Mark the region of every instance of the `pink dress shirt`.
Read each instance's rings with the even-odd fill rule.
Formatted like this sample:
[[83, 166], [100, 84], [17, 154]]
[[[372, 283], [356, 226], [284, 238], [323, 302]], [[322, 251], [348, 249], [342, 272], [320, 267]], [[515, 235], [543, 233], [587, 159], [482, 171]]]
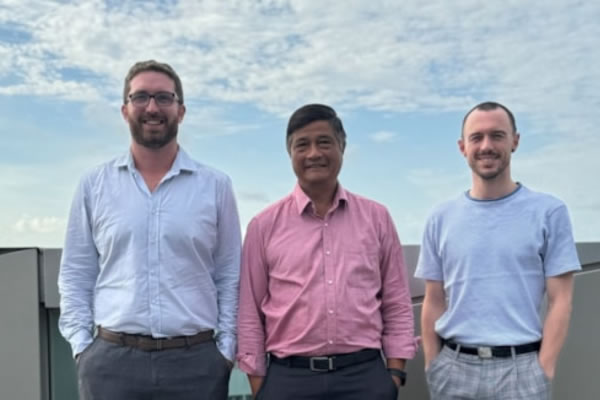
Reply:
[[255, 217], [248, 226], [243, 248], [238, 323], [238, 361], [240, 369], [251, 375], [263, 376], [266, 372], [266, 352], [279, 357], [294, 355], [314, 356], [346, 353], [368, 348], [382, 349], [387, 358], [410, 359], [414, 357], [417, 347], [414, 335], [413, 313], [401, 245], [389, 213], [382, 205], [346, 191], [339, 185], [332, 207], [323, 219], [315, 214], [311, 201], [297, 184], [293, 193], [272, 205]]

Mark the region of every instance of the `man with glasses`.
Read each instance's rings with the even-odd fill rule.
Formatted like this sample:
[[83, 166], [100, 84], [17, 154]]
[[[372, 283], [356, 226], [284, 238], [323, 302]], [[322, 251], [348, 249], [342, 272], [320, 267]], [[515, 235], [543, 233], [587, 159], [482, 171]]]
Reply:
[[180, 78], [169, 65], [151, 60], [137, 63], [131, 67], [125, 81], [121, 112], [131, 131], [131, 147], [126, 154], [96, 168], [83, 177], [76, 192], [71, 209], [59, 277], [61, 300], [60, 330], [71, 345], [77, 364], [81, 400], [113, 399], [142, 400], [215, 400], [227, 398], [229, 377], [236, 346], [236, 325], [241, 237], [237, 210], [230, 180], [225, 174], [192, 160], [177, 143], [178, 128], [186, 111]]
[[[558, 356], [567, 334], [570, 314], [574, 272], [580, 268], [566, 205], [552, 196], [534, 191], [511, 179], [510, 166], [511, 154], [518, 148], [520, 138], [512, 112], [500, 103], [486, 102], [473, 107], [464, 118], [458, 146], [472, 170], [472, 187], [456, 198], [441, 205], [433, 212], [426, 225], [416, 276], [426, 280], [426, 289], [421, 318], [426, 374], [432, 400], [457, 399], [549, 399]], [[539, 316], [544, 293], [547, 293], [548, 309], [544, 320]]]
[[340, 119], [330, 106], [309, 103], [295, 111], [289, 121], [287, 131], [287, 148], [297, 180], [293, 192], [257, 215], [248, 226], [243, 250], [240, 298], [238, 359], [240, 368], [249, 375], [252, 391], [261, 400], [393, 400], [397, 398], [399, 386], [405, 383], [404, 361], [413, 357], [416, 351], [413, 327], [413, 313], [401, 245], [392, 220], [385, 206], [347, 191], [338, 181], [346, 142], [346, 134]]

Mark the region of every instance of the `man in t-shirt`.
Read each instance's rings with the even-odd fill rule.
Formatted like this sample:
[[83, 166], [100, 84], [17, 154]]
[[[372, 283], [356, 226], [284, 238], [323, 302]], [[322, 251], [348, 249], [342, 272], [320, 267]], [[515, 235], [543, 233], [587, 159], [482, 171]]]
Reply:
[[[426, 375], [432, 399], [549, 399], [558, 355], [566, 337], [570, 315], [573, 284], [573, 271], [580, 270], [567, 209], [561, 201], [549, 195], [535, 192], [512, 180], [510, 172], [510, 155], [518, 148], [519, 140], [514, 115], [504, 106], [494, 102], [485, 102], [474, 107], [465, 116], [458, 144], [472, 171], [472, 185], [469, 191], [437, 207], [427, 222], [415, 276], [426, 280], [426, 290], [421, 319]], [[548, 299], [547, 317], [542, 321], [540, 310], [545, 291]]]

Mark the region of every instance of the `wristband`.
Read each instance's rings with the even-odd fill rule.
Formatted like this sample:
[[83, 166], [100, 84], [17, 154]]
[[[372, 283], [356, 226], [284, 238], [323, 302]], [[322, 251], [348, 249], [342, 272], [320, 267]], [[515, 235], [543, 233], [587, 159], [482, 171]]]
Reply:
[[388, 372], [393, 376], [399, 377], [400, 381], [400, 386], [405, 386], [407, 377], [407, 373], [404, 371], [400, 369], [394, 368], [387, 368]]

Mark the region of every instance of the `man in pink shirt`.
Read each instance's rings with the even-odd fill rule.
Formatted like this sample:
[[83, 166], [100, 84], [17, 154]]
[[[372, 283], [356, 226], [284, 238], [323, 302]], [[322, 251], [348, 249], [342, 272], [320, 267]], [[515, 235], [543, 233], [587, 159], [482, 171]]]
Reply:
[[243, 249], [238, 327], [238, 364], [248, 374], [253, 394], [261, 400], [326, 399], [360, 400], [395, 399], [406, 378], [404, 371], [405, 360], [413, 358], [416, 351], [411, 302], [401, 246], [391, 217], [383, 205], [346, 191], [336, 180], [341, 168], [346, 137], [341, 121], [331, 107], [312, 103], [293, 112], [287, 127], [287, 147], [298, 182], [292, 193], [261, 212], [249, 224]]

